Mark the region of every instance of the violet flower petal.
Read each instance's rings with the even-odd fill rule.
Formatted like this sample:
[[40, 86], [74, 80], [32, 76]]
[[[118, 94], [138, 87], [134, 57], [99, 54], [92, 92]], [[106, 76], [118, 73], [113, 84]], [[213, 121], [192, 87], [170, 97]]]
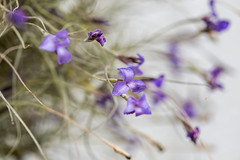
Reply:
[[141, 80], [134, 79], [134, 80], [129, 81], [131, 82], [127, 82], [128, 87], [132, 90], [133, 93], [139, 93], [143, 91], [145, 88], [146, 90], [146, 87], [143, 81]]
[[226, 30], [229, 26], [230, 22], [226, 20], [221, 20], [217, 21], [217, 23], [215, 25], [215, 26], [214, 30], [218, 32], [220, 32]]
[[56, 37], [59, 39], [66, 39], [68, 36], [68, 31], [66, 29], [62, 29], [64, 30], [61, 30], [56, 33]]
[[127, 101], [127, 106], [124, 111], [124, 114], [131, 114], [135, 112], [135, 105], [137, 100], [135, 98], [131, 97], [129, 97]]
[[122, 78], [127, 82], [131, 81], [133, 79], [134, 75], [134, 73], [132, 69], [130, 68], [118, 68], [120, 77]]
[[222, 67], [218, 66], [216, 67], [211, 71], [210, 72], [211, 77], [212, 75], [212, 78], [216, 79], [224, 70]]
[[96, 38], [96, 41], [99, 42], [102, 47], [103, 47], [105, 42], [106, 42], [106, 38], [102, 35], [100, 37]]
[[57, 53], [58, 63], [60, 64], [67, 63], [71, 61], [72, 57], [71, 53], [64, 47], [58, 47], [57, 49]]
[[69, 46], [71, 42], [69, 38], [66, 38], [61, 41], [58, 41], [57, 45], [58, 43], [58, 46], [65, 47]]
[[141, 104], [139, 108], [143, 109], [141, 110], [143, 111], [137, 110], [136, 111], [136, 116], [140, 115], [141, 114], [151, 114], [150, 106], [149, 105], [146, 99], [145, 93], [143, 93], [141, 97], [138, 99], [138, 103]]
[[122, 94], [127, 93], [129, 91], [129, 87], [127, 86], [125, 81], [118, 81], [120, 82], [116, 82], [116, 85], [115, 83], [114, 87], [112, 91], [112, 95], [114, 96], [118, 96]]
[[137, 56], [138, 56], [140, 61], [139, 66], [143, 64], [145, 60], [144, 61], [144, 57], [142, 57], [138, 52]]
[[144, 73], [139, 69], [139, 65], [135, 66], [133, 64], [129, 63], [128, 66], [129, 69], [130, 67], [133, 71], [135, 75], [141, 75]]
[[52, 52], [56, 51], [57, 47], [56, 42], [57, 44], [57, 40], [56, 36], [50, 34], [48, 35], [43, 39], [41, 44], [39, 48], [47, 51]]

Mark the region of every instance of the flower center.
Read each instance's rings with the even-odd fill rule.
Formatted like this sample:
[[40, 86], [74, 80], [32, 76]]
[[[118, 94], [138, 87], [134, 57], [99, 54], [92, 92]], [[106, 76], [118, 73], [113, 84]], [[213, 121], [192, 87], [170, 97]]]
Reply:
[[138, 106], [138, 104], [135, 104], [134, 107], [137, 108]]

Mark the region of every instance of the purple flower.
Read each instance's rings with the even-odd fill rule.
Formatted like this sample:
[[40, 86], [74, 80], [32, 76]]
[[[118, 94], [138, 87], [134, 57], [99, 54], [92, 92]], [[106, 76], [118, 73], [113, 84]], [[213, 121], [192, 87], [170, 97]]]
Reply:
[[178, 69], [176, 68], [179, 68], [180, 64], [180, 60], [178, 55], [179, 51], [178, 53], [177, 43], [174, 42], [170, 43], [169, 50], [169, 52], [168, 57], [171, 63], [174, 67], [174, 68]]
[[166, 96], [163, 92], [159, 90], [160, 91], [156, 91], [152, 92], [153, 94], [153, 103], [156, 104], [162, 101], [166, 98]]
[[135, 98], [131, 97], [128, 98], [127, 102], [127, 106], [124, 111], [124, 114], [131, 114], [135, 113], [135, 116], [138, 116], [144, 114], [151, 114], [150, 106], [148, 105], [144, 92], [141, 97], [137, 100]]
[[68, 39], [68, 34], [67, 30], [63, 29], [65, 30], [60, 30], [60, 31], [56, 33], [56, 36], [51, 34], [48, 35], [43, 39], [41, 44], [39, 48], [43, 50], [49, 51], [50, 52], [54, 52], [56, 51], [58, 59], [58, 63], [61, 64], [70, 62], [72, 58], [71, 54], [65, 47], [69, 46], [70, 44], [71, 43], [69, 37]]
[[97, 101], [97, 104], [103, 107], [107, 105], [105, 104], [109, 101], [112, 102], [113, 100], [111, 95], [109, 94], [105, 94], [97, 98], [96, 103]]
[[114, 96], [118, 96], [122, 94], [126, 93], [129, 91], [129, 87], [131, 89], [133, 93], [139, 93], [143, 91], [146, 87], [143, 81], [141, 80], [133, 79], [134, 75], [134, 71], [130, 68], [119, 68], [119, 75], [125, 80], [123, 81], [119, 81], [115, 84], [113, 89], [112, 91], [112, 95]]
[[196, 112], [192, 102], [190, 101], [186, 101], [183, 105], [182, 107], [186, 114], [191, 118], [195, 117], [196, 116]]
[[222, 89], [223, 87], [223, 85], [222, 84], [218, 82], [218, 78], [220, 75], [224, 70], [222, 67], [218, 66], [216, 67], [212, 70], [210, 71], [208, 77], [209, 75], [208, 79], [208, 83], [211, 89], [213, 90], [217, 88]]
[[230, 22], [227, 20], [223, 20], [219, 19], [217, 14], [215, 10], [215, 2], [214, 0], [210, 0], [209, 4], [211, 11], [211, 12], [210, 16], [209, 16], [202, 18], [202, 19], [206, 25], [206, 29], [205, 29], [207, 32], [212, 31], [221, 32], [225, 30], [229, 27]]
[[144, 59], [138, 52], [137, 56], [138, 54], [138, 58], [136, 58], [133, 60], [137, 63], [139, 64], [137, 65], [132, 64], [134, 63], [128, 63], [128, 67], [132, 69], [133, 70], [135, 75], [141, 75], [144, 73], [138, 68], [144, 63]]
[[102, 29], [97, 29], [93, 31], [88, 33], [88, 37], [87, 41], [91, 41], [95, 40], [100, 43], [100, 44], [103, 48], [105, 42], [106, 42], [105, 36], [104, 38], [102, 31], [100, 30]]
[[196, 142], [199, 136], [200, 131], [198, 127], [196, 127], [196, 128], [192, 130], [187, 133], [187, 138], [188, 136], [195, 145], [196, 143]]
[[11, 22], [12, 22], [13, 25], [19, 28], [21, 28], [24, 24], [26, 21], [26, 16], [25, 12], [21, 9], [19, 7], [19, 9], [12, 11], [9, 12], [7, 18], [8, 16], [8, 20]]
[[163, 74], [161, 75], [156, 79], [153, 80], [153, 84], [154, 83], [156, 87], [161, 88], [163, 81], [165, 77]]

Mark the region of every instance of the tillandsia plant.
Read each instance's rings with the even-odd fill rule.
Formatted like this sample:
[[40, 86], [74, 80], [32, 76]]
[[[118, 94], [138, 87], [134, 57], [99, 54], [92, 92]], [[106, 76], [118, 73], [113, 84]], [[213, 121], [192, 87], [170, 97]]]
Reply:
[[[22, 1], [16, 0], [0, 0], [0, 15], [1, 19], [0, 32], [0, 158], [17, 160], [26, 159], [31, 156], [46, 160], [63, 158], [61, 159], [118, 159], [136, 157], [135, 150], [148, 153], [145, 149], [145, 143], [148, 148], [157, 148], [161, 153], [168, 149], [162, 142], [150, 133], [161, 134], [164, 130], [158, 133], [152, 130], [162, 124], [157, 123], [148, 133], [144, 129], [154, 121], [168, 121], [170, 117], [172, 123], [182, 128], [180, 135], [187, 141], [182, 141], [182, 146], [193, 143], [193, 147], [204, 149], [211, 160], [211, 154], [208, 148], [200, 138], [201, 130], [200, 122], [206, 115], [206, 108], [196, 107], [201, 105], [196, 99], [190, 96], [185, 98], [183, 92], [189, 89], [178, 89], [172, 86], [207, 88], [207, 93], [219, 89], [223, 90], [223, 84], [219, 82], [220, 75], [228, 70], [228, 66], [223, 63], [211, 64], [212, 69], [200, 67], [183, 54], [180, 47], [198, 40], [205, 33], [210, 34], [216, 34], [229, 29], [230, 20], [223, 20], [219, 18], [215, 8], [217, 2], [210, 0], [205, 6], [210, 8], [210, 15], [201, 17], [188, 19], [171, 24], [151, 35], [125, 45], [121, 39], [124, 34], [117, 31], [120, 24], [114, 21], [118, 14], [124, 12], [123, 8], [130, 6], [115, 0], [110, 6], [101, 9], [101, 4], [96, 0], [83, 0], [70, 2], [54, 0], [50, 1], [46, 0], [26, 0]], [[186, 28], [186, 34], [179, 36], [178, 33], [166, 35], [170, 31], [188, 23], [192, 24], [201, 23], [197, 31], [191, 32]], [[197, 82], [187, 82], [182, 80], [186, 71], [192, 75], [200, 77]], [[168, 46], [166, 50], [156, 49], [152, 50], [151, 45], [156, 44]], [[165, 67], [170, 67], [169, 72], [163, 71], [160, 65], [166, 63]], [[144, 124], [134, 125], [130, 122], [144, 120]], [[152, 54], [157, 56], [158, 61], [151, 61]], [[151, 69], [145, 67], [151, 63]], [[159, 112], [164, 116], [156, 116]], [[118, 34], [115, 41], [114, 34]], [[200, 121], [192, 121], [196, 118]], [[174, 79], [168, 78], [173, 75]]]

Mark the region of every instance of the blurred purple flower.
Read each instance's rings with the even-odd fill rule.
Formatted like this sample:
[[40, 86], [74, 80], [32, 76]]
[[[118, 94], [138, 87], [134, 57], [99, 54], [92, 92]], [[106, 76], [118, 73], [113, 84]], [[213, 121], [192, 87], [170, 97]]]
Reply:
[[156, 104], [166, 99], [166, 96], [162, 91], [158, 90], [160, 91], [155, 91], [151, 92], [153, 93], [153, 103]]
[[219, 89], [223, 89], [223, 85], [222, 84], [218, 82], [218, 78], [220, 75], [224, 70], [222, 67], [218, 66], [214, 68], [214, 69], [210, 71], [208, 75], [209, 75], [208, 79], [208, 83], [211, 89], [213, 90], [219, 88]]
[[202, 18], [202, 19], [206, 25], [206, 29], [205, 30], [209, 32], [210, 31], [222, 32], [222, 31], [226, 30], [229, 26], [230, 22], [227, 20], [223, 20], [219, 19], [217, 14], [215, 10], [215, 2], [214, 0], [210, 0], [209, 4], [211, 11], [211, 12], [210, 16], [209, 16]]
[[135, 113], [135, 116], [138, 116], [144, 114], [151, 114], [150, 106], [148, 105], [144, 92], [141, 97], [137, 100], [133, 97], [129, 97], [127, 101], [127, 106], [124, 111], [124, 114], [131, 114]]
[[121, 77], [125, 80], [124, 81], [120, 81], [116, 82], [112, 91], [112, 95], [114, 96], [118, 96], [122, 94], [126, 93], [129, 91], [129, 87], [131, 89], [133, 93], [139, 93], [143, 91], [146, 87], [143, 81], [141, 80], [133, 79], [134, 75], [134, 71], [130, 68], [118, 68], [120, 77]]
[[188, 136], [195, 145], [196, 143], [196, 142], [199, 136], [200, 131], [198, 127], [196, 127], [196, 128], [187, 133], [187, 138]]
[[27, 19], [26, 20], [26, 15], [24, 11], [20, 8], [19, 8], [14, 11], [10, 11], [7, 16], [9, 21], [12, 22], [13, 25], [19, 28], [21, 28], [23, 26]]
[[196, 112], [193, 104], [191, 101], [186, 101], [183, 105], [182, 107], [186, 114], [191, 118], [195, 117], [196, 116]]
[[154, 83], [156, 87], [161, 88], [161, 87], [163, 83], [163, 81], [165, 77], [163, 74], [161, 75], [156, 79], [153, 80], [153, 84]]
[[51, 34], [48, 35], [43, 39], [41, 44], [39, 48], [43, 50], [49, 51], [50, 52], [54, 52], [56, 51], [58, 59], [58, 63], [61, 64], [70, 62], [72, 58], [71, 54], [65, 47], [69, 46], [70, 44], [71, 43], [69, 37], [68, 39], [68, 34], [67, 30], [63, 29], [65, 30], [60, 30], [60, 31], [56, 33], [56, 36]]
[[178, 55], [179, 51], [178, 53], [177, 43], [174, 42], [170, 43], [169, 50], [169, 52], [168, 57], [171, 63], [174, 67], [176, 69], [178, 69], [180, 65], [180, 59]]
[[144, 63], [144, 59], [138, 52], [137, 56], [138, 54], [138, 58], [134, 59], [136, 60], [134, 61], [138, 63], [138, 65], [134, 65], [133, 63], [128, 63], [128, 67], [132, 69], [133, 70], [135, 75], [141, 75], [144, 73], [138, 68]]
[[87, 41], [91, 41], [95, 40], [100, 43], [100, 44], [103, 48], [105, 42], [106, 42], [105, 36], [104, 38], [102, 31], [100, 30], [102, 29], [97, 29], [93, 31], [88, 33], [88, 37]]
[[108, 94], [103, 94], [102, 96], [98, 97], [96, 101], [99, 106], [104, 107], [105, 107], [107, 102], [112, 102], [113, 100], [111, 95], [107, 93]]

